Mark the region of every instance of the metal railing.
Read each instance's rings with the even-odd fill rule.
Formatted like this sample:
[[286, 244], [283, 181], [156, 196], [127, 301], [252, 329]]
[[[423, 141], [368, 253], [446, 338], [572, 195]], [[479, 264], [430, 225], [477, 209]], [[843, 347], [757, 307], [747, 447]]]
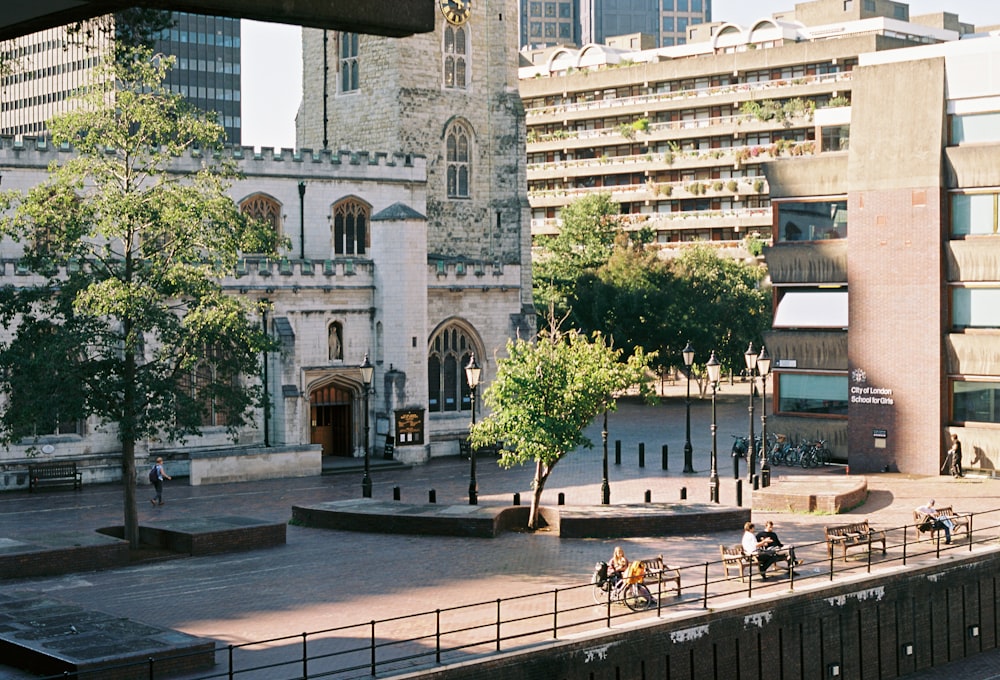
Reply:
[[[721, 576], [722, 559], [680, 566], [682, 590], [675, 598], [673, 586], [659, 581], [649, 584], [655, 601], [647, 610], [634, 612], [613, 601], [607, 591], [600, 603], [595, 602], [595, 586], [590, 582], [529, 594], [439, 608], [434, 610], [240, 644], [216, 645], [216, 669], [201, 675], [191, 671], [183, 675], [190, 680], [225, 678], [229, 680], [308, 680], [314, 678], [387, 677], [548, 642], [572, 633], [613, 628], [622, 622], [662, 616], [665, 610], [703, 611], [719, 599], [751, 598], [760, 591], [793, 591], [800, 582], [834, 581], [836, 577], [922, 558], [934, 558], [963, 549], [972, 552], [974, 545], [996, 543], [1000, 537], [1000, 508], [977, 513], [962, 513], [969, 521], [966, 529], [945, 546], [940, 530], [934, 538], [920, 538], [915, 523], [877, 531], [886, 533], [886, 555], [874, 554], [870, 537], [864, 554], [848, 553], [846, 559], [824, 541], [795, 545], [796, 557], [804, 562], [796, 568], [809, 574], [789, 570], [787, 580], [756, 581], [752, 568], [747, 579]], [[144, 661], [49, 676], [43, 680], [71, 677], [84, 680], [128, 673], [129, 677], [165, 678], [178, 676], [177, 665], [200, 652], [151, 656]]]

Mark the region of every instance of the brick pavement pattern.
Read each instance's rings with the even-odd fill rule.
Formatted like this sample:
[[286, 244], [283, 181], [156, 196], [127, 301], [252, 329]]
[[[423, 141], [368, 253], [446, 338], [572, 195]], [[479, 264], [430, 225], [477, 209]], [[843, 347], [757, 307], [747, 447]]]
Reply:
[[[585, 583], [595, 562], [609, 557], [613, 546], [620, 543], [631, 557], [662, 555], [674, 566], [716, 560], [718, 543], [737, 542], [740, 536], [707, 533], [679, 538], [647, 537], [621, 540], [561, 539], [549, 532], [511, 533], [490, 539], [368, 534], [288, 526], [287, 545], [264, 550], [138, 564], [125, 568], [44, 578], [26, 577], [4, 582], [1, 587], [38, 590], [86, 607], [228, 643], [242, 643], [439, 608]], [[691, 403], [695, 474], [683, 475], [684, 400], [675, 398], [655, 407], [625, 404], [609, 418], [609, 441], [623, 440], [623, 465], [610, 465], [611, 504], [641, 503], [647, 489], [655, 502], [678, 501], [683, 486], [691, 502], [708, 501], [710, 401], [694, 398]], [[166, 486], [164, 507], [140, 507], [142, 524], [168, 518], [240, 515], [271, 521], [288, 521], [292, 505], [360, 497], [361, 474], [353, 474], [194, 487], [175, 482]], [[1000, 508], [1000, 482], [986, 478], [914, 477], [893, 473], [870, 476], [868, 502], [840, 516], [837, 520], [868, 519], [880, 527], [910, 524], [912, 509], [932, 497], [963, 512]], [[115, 485], [35, 494], [16, 492], [0, 495], [0, 538], [24, 538], [54, 529], [87, 531], [121, 522], [121, 488]], [[450, 457], [415, 468], [373, 471], [374, 497], [388, 500], [398, 485], [406, 502], [423, 502], [433, 487], [439, 504], [466, 504], [469, 462]], [[568, 505], [598, 505], [600, 500], [601, 442], [599, 423], [588, 430], [596, 448], [574, 453], [557, 466], [543, 495], [543, 502], [554, 506], [557, 494], [564, 493]], [[742, 434], [746, 426], [746, 387], [736, 385], [719, 404], [719, 463], [723, 505], [735, 505], [729, 434]], [[530, 493], [531, 466], [506, 471], [481, 458], [478, 469], [481, 504], [507, 504], [516, 491], [526, 503]], [[754, 512], [756, 524], [772, 518], [783, 541], [800, 545], [819, 540], [831, 516]], [[989, 653], [948, 666], [950, 675], [977, 680], [1000, 677], [1000, 653]], [[783, 475], [813, 475], [819, 485], [827, 475], [844, 475], [844, 468], [813, 470], [775, 468], [772, 479], [779, 482]], [[31, 677], [0, 664], [0, 678], [12, 680]], [[670, 446], [669, 470], [661, 470], [659, 452], [663, 442]], [[646, 441], [646, 468], [637, 468], [637, 442]], [[918, 680], [943, 676], [940, 668], [910, 676]], [[744, 505], [750, 505], [752, 492], [744, 487]]]

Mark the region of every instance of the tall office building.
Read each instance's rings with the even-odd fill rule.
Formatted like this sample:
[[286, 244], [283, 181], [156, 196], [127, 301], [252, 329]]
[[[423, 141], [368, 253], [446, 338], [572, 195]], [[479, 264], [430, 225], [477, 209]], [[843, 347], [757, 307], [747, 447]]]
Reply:
[[[1, 79], [0, 134], [18, 136], [44, 134], [47, 119], [70, 108], [74, 92], [88, 84], [100, 62], [112, 53], [110, 36], [96, 29], [86, 41], [71, 38], [63, 26], [32, 34], [7, 43], [1, 48], [4, 58], [13, 60], [14, 68]], [[175, 56], [177, 61], [167, 80], [167, 85], [203, 110], [216, 112], [231, 144], [241, 144], [240, 23], [237, 19], [172, 12], [172, 28], [164, 30], [154, 44], [154, 51]]]
[[558, 45], [574, 45], [581, 46], [592, 43], [603, 44], [609, 37], [640, 33], [652, 36], [654, 48], [685, 44], [687, 27], [711, 21], [711, 0], [521, 0], [521, 47], [537, 48]]

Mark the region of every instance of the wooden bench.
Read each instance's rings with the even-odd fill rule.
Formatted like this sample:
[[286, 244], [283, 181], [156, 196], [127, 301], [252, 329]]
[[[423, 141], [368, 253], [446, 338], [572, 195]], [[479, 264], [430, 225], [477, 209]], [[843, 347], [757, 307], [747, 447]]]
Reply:
[[[945, 507], [937, 508], [939, 515], [947, 517], [953, 523], [952, 536], [960, 530], [969, 531], [970, 515], [966, 513], [955, 513], [950, 505]], [[933, 524], [929, 529], [922, 529], [921, 526], [928, 517], [928, 516], [915, 510], [913, 512], [914, 529], [917, 540], [921, 540], [921, 533], [927, 533], [929, 538], [935, 538], [938, 532], [942, 530]]]
[[839, 546], [846, 562], [848, 550], [854, 548], [861, 548], [869, 551], [871, 546], [881, 543], [882, 553], [886, 554], [886, 536], [884, 531], [875, 530], [871, 528], [867, 519], [863, 521], [849, 524], [829, 526], [824, 528], [825, 539], [829, 558], [833, 557], [834, 546]]
[[737, 569], [742, 583], [745, 579], [745, 575], [752, 576], [753, 568], [759, 565], [755, 555], [750, 555], [746, 554], [741, 544], [727, 546], [719, 544], [719, 547], [726, 580], [730, 578], [730, 570]]
[[675, 588], [677, 598], [681, 595], [681, 577], [680, 570], [664, 563], [662, 554], [652, 558], [644, 559], [640, 560], [645, 568], [645, 572], [643, 582], [650, 590], [654, 594], [659, 592], [661, 584], [673, 584], [669, 587]]
[[29, 484], [29, 492], [33, 492], [37, 488], [44, 486], [61, 486], [72, 485], [75, 490], [82, 489], [82, 472], [78, 471], [76, 461], [49, 461], [29, 464], [28, 468]]

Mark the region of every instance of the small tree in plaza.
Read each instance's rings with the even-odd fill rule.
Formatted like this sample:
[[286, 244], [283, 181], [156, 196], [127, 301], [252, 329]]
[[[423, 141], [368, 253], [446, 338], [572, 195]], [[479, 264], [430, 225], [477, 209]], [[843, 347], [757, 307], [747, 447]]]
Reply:
[[[37, 442], [37, 435], [57, 432], [58, 424], [95, 416], [102, 426], [114, 424], [122, 449], [125, 537], [133, 548], [138, 547], [135, 446], [142, 439], [174, 441], [199, 432], [203, 424], [224, 425], [233, 433], [252, 423], [253, 410], [261, 406], [262, 391], [256, 382], [261, 352], [272, 345], [256, 320], [253, 302], [224, 294], [219, 280], [234, 270], [240, 251], [275, 255], [279, 239], [269, 226], [246, 219], [226, 192], [236, 175], [234, 167], [216, 154], [225, 138], [223, 128], [203, 113], [195, 111], [162, 85], [170, 62], [139, 49], [127, 58], [117, 55], [82, 97], [80, 107], [49, 122], [53, 143], [74, 148], [49, 167], [47, 180], [24, 193], [0, 194], [1, 232], [23, 246], [22, 262], [32, 273], [25, 284], [0, 289], [0, 318], [8, 332], [0, 347], [0, 432], [7, 442]], [[200, 167], [192, 173], [173, 172], [178, 157], [191, 154], [200, 157]]]
[[496, 380], [484, 391], [483, 400], [491, 409], [490, 415], [474, 426], [470, 441], [475, 448], [501, 441], [506, 445], [498, 463], [505, 468], [534, 461], [533, 493], [528, 528], [538, 529], [540, 499], [546, 482], [557, 463], [578, 447], [592, 448], [593, 444], [582, 432], [597, 415], [616, 406], [615, 395], [635, 385], [645, 391], [649, 358], [639, 347], [625, 362], [620, 362], [622, 351], [616, 349], [598, 332], [589, 337], [575, 330], [562, 331], [550, 320], [550, 328], [539, 333], [537, 341], [533, 342], [518, 338], [507, 341], [506, 358], [499, 359]]

